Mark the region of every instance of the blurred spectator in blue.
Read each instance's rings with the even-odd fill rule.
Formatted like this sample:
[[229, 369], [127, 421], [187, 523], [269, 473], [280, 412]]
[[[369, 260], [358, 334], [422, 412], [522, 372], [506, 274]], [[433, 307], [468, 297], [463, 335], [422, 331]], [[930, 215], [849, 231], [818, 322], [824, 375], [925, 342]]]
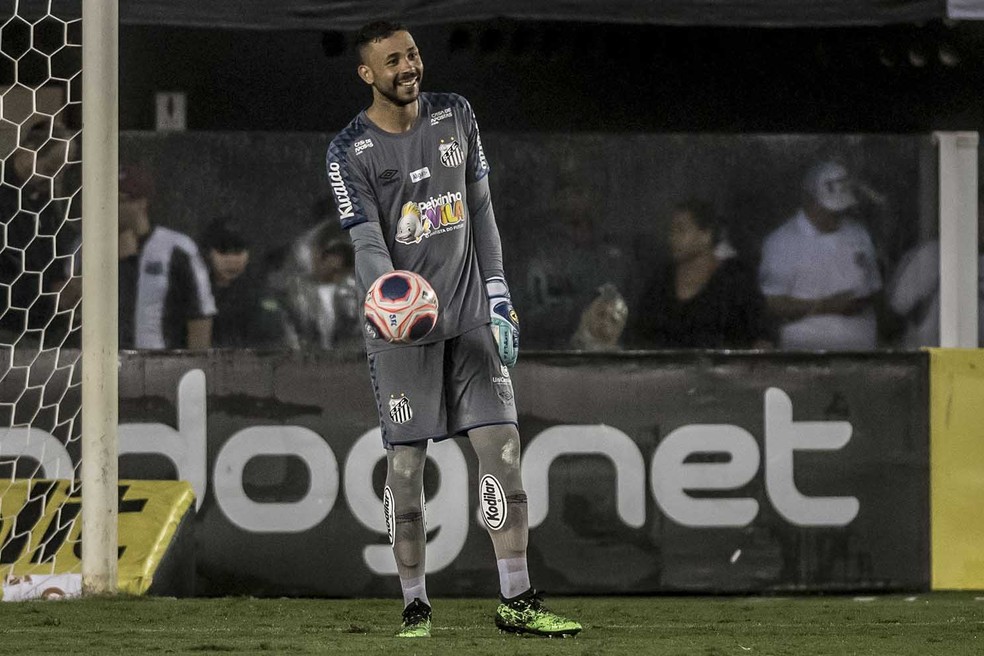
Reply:
[[[936, 238], [915, 246], [902, 257], [889, 284], [887, 296], [890, 309], [905, 320], [905, 327], [900, 346], [911, 349], [927, 346], [940, 346], [940, 242]], [[978, 344], [984, 347], [984, 195], [978, 194]]]
[[237, 223], [230, 216], [220, 216], [210, 222], [201, 236], [201, 245], [208, 267], [217, 313], [213, 320], [212, 346], [220, 348], [275, 348], [288, 345], [286, 318], [275, 297], [266, 293], [264, 286], [250, 270], [250, 244]]
[[723, 237], [721, 223], [710, 204], [697, 199], [691, 199], [677, 205], [672, 213], [668, 237], [671, 262], [649, 282], [636, 314], [634, 343], [643, 348], [696, 348], [719, 349], [760, 348], [769, 345], [764, 322], [764, 304], [755, 281], [754, 271], [745, 265]]
[[812, 166], [804, 177], [802, 191], [802, 206], [795, 215], [769, 235], [764, 242], [759, 273], [759, 281], [771, 315], [778, 322], [779, 348], [810, 350], [868, 350], [876, 347], [878, 330], [875, 305], [882, 283], [873, 244], [867, 229], [850, 215], [858, 203], [848, 170], [841, 162], [823, 161]]

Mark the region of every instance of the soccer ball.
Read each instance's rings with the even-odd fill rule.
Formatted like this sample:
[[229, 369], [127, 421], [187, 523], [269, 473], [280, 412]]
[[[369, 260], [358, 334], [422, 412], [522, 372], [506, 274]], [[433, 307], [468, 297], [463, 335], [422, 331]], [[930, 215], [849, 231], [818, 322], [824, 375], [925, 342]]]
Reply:
[[437, 322], [439, 305], [437, 295], [426, 279], [414, 272], [403, 270], [397, 270], [381, 275], [370, 287], [365, 298], [364, 311], [368, 326], [381, 338], [390, 343], [411, 343], [421, 339], [431, 332]]

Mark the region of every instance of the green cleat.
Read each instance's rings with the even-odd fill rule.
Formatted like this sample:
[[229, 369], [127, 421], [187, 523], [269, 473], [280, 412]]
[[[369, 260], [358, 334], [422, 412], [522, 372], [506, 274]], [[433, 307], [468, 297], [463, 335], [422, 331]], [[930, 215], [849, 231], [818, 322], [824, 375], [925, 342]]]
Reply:
[[573, 637], [583, 629], [579, 622], [555, 614], [544, 606], [540, 593], [532, 589], [512, 599], [502, 599], [497, 609], [495, 619], [496, 626], [502, 631], [552, 637]]
[[407, 638], [419, 638], [430, 637], [431, 633], [431, 618], [432, 610], [430, 606], [423, 602], [419, 598], [415, 598], [404, 610], [402, 615], [403, 621], [400, 631], [396, 635], [396, 637]]

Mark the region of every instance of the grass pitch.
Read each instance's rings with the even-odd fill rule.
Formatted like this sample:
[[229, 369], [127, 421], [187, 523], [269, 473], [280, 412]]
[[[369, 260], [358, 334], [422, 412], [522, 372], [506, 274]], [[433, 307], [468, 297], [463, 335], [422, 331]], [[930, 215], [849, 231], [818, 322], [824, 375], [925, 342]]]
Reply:
[[547, 604], [559, 613], [578, 618], [585, 626], [581, 635], [572, 639], [547, 639], [500, 634], [492, 624], [493, 599], [435, 599], [433, 638], [403, 641], [392, 637], [401, 618], [399, 600], [334, 600], [233, 598], [211, 599], [144, 599], [124, 598], [0, 603], [0, 654], [200, 654], [214, 652], [245, 654], [398, 654], [457, 656], [477, 654], [494, 656], [556, 654], [595, 655], [651, 654], [836, 656], [870, 654], [925, 656], [929, 654], [964, 655], [984, 653], [984, 597], [979, 593], [938, 593], [912, 596], [846, 597], [623, 597], [547, 598]]

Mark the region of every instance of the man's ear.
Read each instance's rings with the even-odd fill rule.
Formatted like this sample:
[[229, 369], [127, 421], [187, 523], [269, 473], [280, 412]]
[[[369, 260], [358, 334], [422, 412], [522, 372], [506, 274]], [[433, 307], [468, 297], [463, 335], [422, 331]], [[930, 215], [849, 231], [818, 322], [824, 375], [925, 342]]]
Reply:
[[364, 64], [360, 64], [357, 70], [359, 77], [367, 84], [372, 85], [374, 77], [371, 68]]

